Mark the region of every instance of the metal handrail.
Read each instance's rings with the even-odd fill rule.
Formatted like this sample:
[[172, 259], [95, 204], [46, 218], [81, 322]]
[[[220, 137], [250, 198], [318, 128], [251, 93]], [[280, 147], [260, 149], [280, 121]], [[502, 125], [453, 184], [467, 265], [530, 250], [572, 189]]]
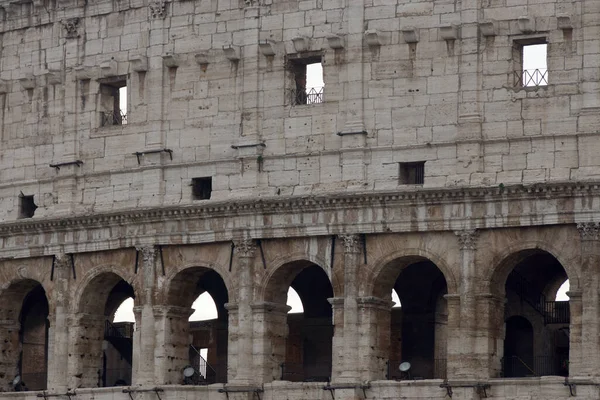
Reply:
[[101, 114], [101, 126], [126, 125], [127, 123], [127, 113], [125, 113], [121, 110], [116, 111], [103, 111]]
[[304, 105], [319, 104], [324, 102], [324, 87], [314, 87], [312, 88], [307, 88], [302, 90], [294, 89], [290, 90], [291, 102], [292, 105]]
[[201, 354], [199, 350], [194, 347], [196, 346], [190, 345], [190, 349], [194, 352], [194, 359], [191, 359], [190, 361], [192, 365], [202, 377], [204, 384], [208, 384], [215, 383], [216, 381], [217, 372], [207, 361]]
[[520, 71], [514, 71], [514, 85], [521, 87], [527, 87], [548, 86], [548, 69], [537, 69], [525, 70]]

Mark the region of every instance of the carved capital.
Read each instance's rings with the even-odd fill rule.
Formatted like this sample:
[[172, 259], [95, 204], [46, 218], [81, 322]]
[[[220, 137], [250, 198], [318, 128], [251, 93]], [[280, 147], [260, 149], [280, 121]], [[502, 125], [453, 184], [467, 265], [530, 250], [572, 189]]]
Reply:
[[148, 5], [149, 11], [149, 15], [150, 19], [163, 19], [167, 16], [166, 2], [162, 0], [154, 0], [156, 1], [151, 1]]
[[236, 254], [240, 257], [250, 258], [254, 257], [255, 252], [257, 247], [255, 241], [251, 239], [246, 239], [242, 240], [234, 240], [234, 250]]
[[596, 222], [582, 222], [577, 224], [577, 228], [580, 234], [582, 240], [600, 240], [600, 223]]
[[140, 252], [142, 257], [142, 261], [143, 265], [153, 265], [155, 261], [157, 256], [158, 248], [154, 246], [150, 245], [151, 246], [144, 246], [136, 247], [136, 250]]
[[475, 229], [471, 230], [455, 231], [455, 235], [457, 236], [459, 244], [459, 248], [462, 250], [476, 250], [476, 244], [478, 233]]
[[360, 235], [354, 234], [343, 234], [339, 236], [343, 243], [345, 253], [358, 253], [361, 251], [361, 247], [362, 239]]
[[59, 253], [55, 255], [54, 266], [57, 269], [70, 269], [72, 265], [72, 262], [71, 257], [69, 254]]

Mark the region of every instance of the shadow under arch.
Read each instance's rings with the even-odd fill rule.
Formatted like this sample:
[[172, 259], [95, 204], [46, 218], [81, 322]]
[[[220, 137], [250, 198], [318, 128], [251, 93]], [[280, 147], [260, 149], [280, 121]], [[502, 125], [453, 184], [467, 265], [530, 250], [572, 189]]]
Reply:
[[570, 290], [575, 291], [580, 290], [580, 281], [578, 272], [573, 265], [562, 256], [560, 251], [550, 244], [537, 242], [526, 241], [517, 243], [507, 247], [500, 253], [496, 255], [492, 261], [495, 266], [483, 280], [490, 283], [489, 292], [496, 295], [503, 295], [504, 283], [515, 266], [530, 256], [541, 252], [549, 254], [557, 260], [565, 271], [570, 284]]
[[[295, 271], [300, 272], [302, 268], [314, 265], [319, 266], [328, 277], [335, 297], [339, 296], [343, 296], [343, 274], [336, 274], [334, 270], [331, 274], [326, 267], [327, 263], [322, 257], [301, 252], [297, 252], [277, 257], [269, 263], [269, 269], [263, 278], [259, 286], [257, 301], [274, 301], [273, 294], [268, 292], [273, 281], [275, 275], [277, 280], [281, 278], [276, 277], [281, 274], [283, 270], [281, 268], [287, 265], [294, 265]], [[293, 276], [293, 271], [289, 273]], [[288, 285], [292, 283], [290, 279]], [[280, 295], [279, 300], [281, 299], [281, 292]]]
[[[2, 351], [3, 361], [0, 365], [0, 374], [5, 377], [2, 388], [7, 391], [45, 390], [47, 386], [48, 362], [48, 353], [49, 305], [45, 290], [40, 282], [32, 279], [22, 279], [14, 281], [5, 289], [0, 292], [0, 319], [4, 320], [0, 328], [0, 337], [5, 338], [0, 346]], [[17, 375], [21, 380], [13, 386], [13, 380]]]
[[[381, 311], [380, 320], [386, 321], [379, 336], [384, 338], [375, 352], [380, 359], [387, 360], [387, 371], [386, 375], [388, 379], [405, 379], [409, 377], [430, 378], [446, 378], [447, 329], [448, 311], [444, 295], [450, 292], [447, 277], [454, 278], [445, 265], [446, 274], [432, 259], [425, 257], [426, 252], [407, 249], [387, 255], [378, 261], [371, 291], [367, 291], [371, 296], [391, 302], [392, 290], [395, 290], [401, 303], [401, 307]], [[405, 360], [411, 363], [410, 373], [399, 371], [399, 364]]]
[[114, 314], [121, 303], [129, 298], [137, 299], [133, 286], [122, 278], [111, 266], [107, 268], [96, 268], [86, 275], [81, 285], [76, 302], [74, 306], [78, 316], [77, 333], [74, 345], [75, 358], [73, 375], [69, 379], [75, 387], [101, 387], [130, 385], [132, 381], [133, 341], [133, 323], [127, 322], [113, 323]]
[[[278, 379], [292, 381], [327, 381], [331, 378], [333, 329], [332, 320], [332, 307], [328, 300], [334, 296], [333, 288], [327, 272], [319, 265], [307, 259], [296, 259], [284, 263], [274, 268], [268, 276], [263, 287], [263, 299], [266, 304], [274, 304], [279, 311], [267, 313], [265, 317], [266, 331], [271, 333], [270, 343], [271, 348], [265, 351], [269, 356], [271, 367], [266, 368], [266, 379]], [[302, 302], [304, 313], [288, 314], [287, 296], [290, 286], [296, 291]]]
[[391, 298], [391, 291], [397, 278], [403, 269], [415, 263], [429, 261], [433, 263], [440, 271], [443, 275], [447, 286], [447, 292], [451, 294], [458, 292], [458, 283], [452, 270], [446, 263], [442, 257], [434, 253], [417, 248], [407, 248], [384, 255], [375, 261], [371, 270], [371, 279], [365, 280], [364, 291], [365, 295], [370, 296], [374, 296], [386, 300]]
[[[174, 341], [188, 344], [188, 348], [181, 349], [173, 356], [171, 370], [175, 372], [166, 379], [171, 382], [196, 383], [227, 383], [229, 325], [228, 313], [226, 306], [230, 300], [227, 284], [220, 273], [216, 270], [209, 267], [199, 266], [191, 266], [186, 268], [181, 268], [170, 277], [165, 293], [166, 304], [180, 311], [171, 317], [174, 325], [181, 328], [173, 331]], [[192, 304], [202, 293], [209, 293], [217, 309], [217, 318], [213, 320], [197, 321], [189, 321], [189, 317], [192, 313]], [[188, 364], [196, 369], [198, 375], [193, 379], [186, 379], [180, 373]], [[206, 360], [201, 354], [200, 349], [206, 349]]]
[[556, 291], [559, 286], [571, 277], [561, 261], [552, 253], [539, 247], [532, 247], [530, 243], [525, 243], [513, 247], [514, 252], [504, 256], [494, 270], [490, 280], [490, 292], [503, 299], [501, 306], [493, 310], [492, 321], [503, 322], [503, 326], [491, 326], [491, 332], [504, 332], [504, 336], [499, 335], [502, 357], [499, 370], [502, 377], [549, 376], [568, 376], [570, 340], [570, 303], [566, 301], [555, 301]]

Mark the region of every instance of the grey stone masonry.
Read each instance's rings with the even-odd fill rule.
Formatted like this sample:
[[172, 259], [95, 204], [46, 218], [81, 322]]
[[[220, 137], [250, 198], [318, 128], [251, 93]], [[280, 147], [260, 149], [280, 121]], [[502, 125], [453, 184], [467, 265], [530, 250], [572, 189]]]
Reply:
[[[197, 202], [189, 182], [196, 177], [212, 177], [211, 200], [398, 189], [412, 186], [401, 180], [400, 163], [425, 162], [423, 188], [435, 188], [594, 180], [600, 177], [597, 130], [600, 122], [600, 53], [598, 4], [593, 1], [471, 1], [331, 0], [245, 1], [241, 0], [89, 2], [65, 0], [53, 2], [5, 1], [0, 8], [0, 221], [19, 219], [19, 195], [34, 196], [35, 217], [78, 214], [167, 205], [188, 205]], [[312, 56], [321, 58], [324, 78], [323, 100], [313, 104], [293, 104], [291, 94], [296, 88], [288, 60]], [[547, 42], [547, 85], [522, 86], [520, 45]], [[116, 114], [107, 91], [116, 84], [127, 86], [125, 118]]]

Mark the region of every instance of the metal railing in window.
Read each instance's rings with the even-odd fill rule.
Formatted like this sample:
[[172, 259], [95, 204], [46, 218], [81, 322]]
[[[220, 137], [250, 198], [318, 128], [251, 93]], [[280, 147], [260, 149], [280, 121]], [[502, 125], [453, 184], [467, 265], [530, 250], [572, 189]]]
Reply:
[[502, 359], [502, 367], [503, 377], [517, 377], [540, 376], [568, 376], [568, 370], [569, 364], [567, 356], [553, 355], [555, 356], [541, 356], [531, 357], [507, 356]]
[[120, 110], [117, 111], [107, 111], [101, 112], [101, 126], [127, 125], [127, 114]]
[[514, 73], [514, 85], [520, 87], [529, 87], [548, 86], [548, 69], [532, 69], [528, 70], [516, 71]]
[[312, 88], [308, 88], [304, 90], [298, 90], [294, 89], [290, 91], [291, 101], [291, 105], [305, 105], [318, 104], [323, 103], [324, 99], [323, 95], [324, 93], [324, 87], [314, 87]]

